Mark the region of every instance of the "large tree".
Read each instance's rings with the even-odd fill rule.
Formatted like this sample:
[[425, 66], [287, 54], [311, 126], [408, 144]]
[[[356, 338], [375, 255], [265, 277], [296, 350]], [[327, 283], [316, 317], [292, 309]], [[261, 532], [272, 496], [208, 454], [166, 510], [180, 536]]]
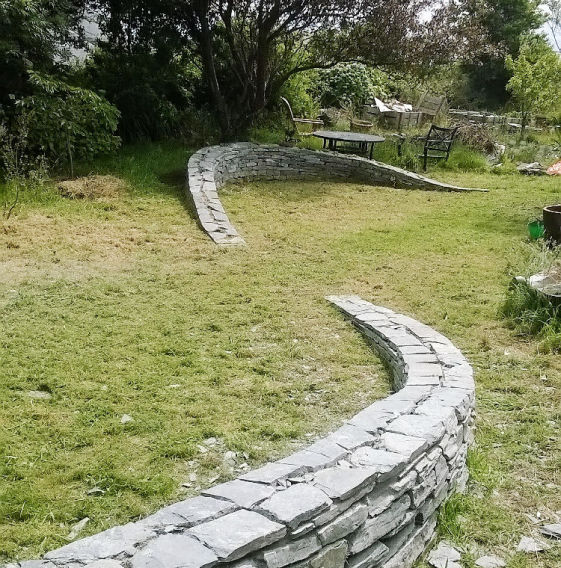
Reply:
[[541, 0], [466, 0], [465, 7], [469, 14], [472, 21], [484, 29], [488, 40], [488, 49], [482, 52], [480, 56], [476, 57], [463, 66], [470, 79], [471, 97], [476, 104], [490, 108], [496, 108], [501, 106], [507, 101], [508, 97], [506, 86], [511, 75], [505, 65], [505, 57], [509, 55], [514, 58], [518, 56], [523, 38], [539, 29], [543, 22], [543, 15], [540, 8]]
[[13, 100], [32, 93], [32, 87], [29, 80], [29, 71], [52, 72], [60, 70], [68, 54], [68, 48], [72, 45], [80, 45], [82, 39], [80, 21], [83, 14], [83, 3], [78, 0], [0, 0], [0, 113], [12, 104]]
[[[178, 21], [183, 22], [188, 36], [193, 40], [201, 59], [207, 84], [216, 108], [224, 136], [229, 138], [275, 101], [282, 86], [292, 75], [309, 69], [330, 67], [340, 62], [359, 61], [374, 65], [399, 66], [430, 65], [458, 50], [458, 24], [447, 18], [449, 4], [434, 0], [191, 0], [176, 3]], [[444, 22], [454, 26], [455, 30], [445, 29]], [[456, 7], [459, 2], [450, 2]]]

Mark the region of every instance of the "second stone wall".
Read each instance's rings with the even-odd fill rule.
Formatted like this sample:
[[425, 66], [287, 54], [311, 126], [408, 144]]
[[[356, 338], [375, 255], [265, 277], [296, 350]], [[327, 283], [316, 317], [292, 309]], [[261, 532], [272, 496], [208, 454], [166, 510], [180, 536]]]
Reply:
[[444, 183], [383, 163], [355, 156], [274, 145], [262, 145], [247, 143], [237, 143], [203, 148], [189, 159], [187, 178], [188, 194], [193, 202], [200, 224], [212, 239], [219, 244], [244, 244], [244, 240], [232, 225], [218, 197], [218, 190], [229, 181], [258, 179], [273, 180], [301, 180], [330, 179], [361, 182], [376, 185], [427, 190], [467, 192], [480, 190], [459, 187]]
[[206, 489], [201, 495], [169, 506], [144, 519], [85, 538], [48, 553], [42, 561], [23, 562], [13, 568], [273, 568], [409, 568], [422, 553], [435, 532], [437, 509], [450, 494], [464, 486], [467, 479], [466, 455], [474, 433], [474, 382], [472, 369], [458, 349], [445, 336], [411, 318], [352, 296], [327, 298], [350, 318], [354, 325], [369, 338], [391, 368], [395, 394], [373, 403], [332, 433], [300, 451], [222, 484]]

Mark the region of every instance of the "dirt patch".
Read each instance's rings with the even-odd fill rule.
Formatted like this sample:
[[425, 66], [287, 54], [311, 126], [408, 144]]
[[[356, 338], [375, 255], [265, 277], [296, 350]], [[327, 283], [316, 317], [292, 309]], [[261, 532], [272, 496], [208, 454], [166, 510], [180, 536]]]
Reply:
[[109, 175], [92, 175], [70, 180], [61, 181], [57, 186], [61, 194], [65, 197], [73, 199], [83, 199], [96, 200], [113, 199], [123, 195], [128, 191], [129, 187], [128, 183], [117, 177]]

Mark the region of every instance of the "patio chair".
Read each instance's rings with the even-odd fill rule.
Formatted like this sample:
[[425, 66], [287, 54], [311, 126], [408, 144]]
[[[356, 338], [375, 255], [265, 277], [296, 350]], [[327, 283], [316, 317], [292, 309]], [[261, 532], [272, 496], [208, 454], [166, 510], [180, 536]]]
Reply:
[[415, 105], [414, 110], [422, 113], [423, 117], [428, 117], [434, 121], [436, 117], [442, 110], [446, 102], [446, 97], [433, 95], [425, 92], [420, 98], [417, 104]]
[[[458, 128], [457, 126], [450, 128], [440, 127], [432, 124], [427, 136], [411, 138], [412, 142], [424, 142], [423, 154], [419, 156], [423, 161], [423, 171], [427, 171], [427, 164], [429, 159], [441, 159], [448, 160], [450, 153]], [[398, 156], [402, 156], [402, 147], [406, 140], [406, 136], [397, 134], [393, 136], [397, 138], [397, 146]]]
[[[291, 122], [294, 128], [292, 132], [287, 133], [287, 138], [293, 138], [295, 134], [299, 137], [304, 137], [311, 136], [316, 129], [324, 126], [323, 121], [318, 119], [310, 119], [295, 117], [291, 106], [289, 102], [285, 97], [281, 97], [281, 99], [287, 108]], [[302, 131], [301, 126], [307, 126], [311, 131]]]

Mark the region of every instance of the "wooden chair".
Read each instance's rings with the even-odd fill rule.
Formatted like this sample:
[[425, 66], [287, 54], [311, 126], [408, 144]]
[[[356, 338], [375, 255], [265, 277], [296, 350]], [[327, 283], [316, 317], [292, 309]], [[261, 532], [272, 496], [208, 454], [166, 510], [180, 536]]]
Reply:
[[[448, 128], [440, 127], [432, 124], [429, 131], [428, 135], [424, 137], [416, 137], [410, 140], [416, 142], [424, 142], [423, 154], [419, 156], [423, 161], [423, 170], [427, 171], [427, 164], [429, 159], [441, 159], [448, 160], [453, 143], [459, 127]], [[402, 156], [402, 147], [406, 140], [405, 135], [394, 135], [397, 139], [397, 146], [398, 156]]]
[[446, 100], [445, 96], [440, 96], [432, 95], [428, 93], [424, 93], [420, 98], [415, 108], [416, 111], [421, 112], [424, 116], [429, 117], [433, 122], [436, 117], [442, 110], [445, 104]]
[[[299, 137], [305, 137], [313, 135], [313, 131], [324, 126], [323, 121], [318, 119], [310, 119], [295, 117], [289, 102], [285, 97], [281, 97], [281, 99], [287, 108], [293, 127], [294, 127], [293, 132], [287, 133], [287, 138], [292, 138], [295, 134]], [[301, 130], [301, 126], [307, 126], [311, 130], [306, 132]]]

